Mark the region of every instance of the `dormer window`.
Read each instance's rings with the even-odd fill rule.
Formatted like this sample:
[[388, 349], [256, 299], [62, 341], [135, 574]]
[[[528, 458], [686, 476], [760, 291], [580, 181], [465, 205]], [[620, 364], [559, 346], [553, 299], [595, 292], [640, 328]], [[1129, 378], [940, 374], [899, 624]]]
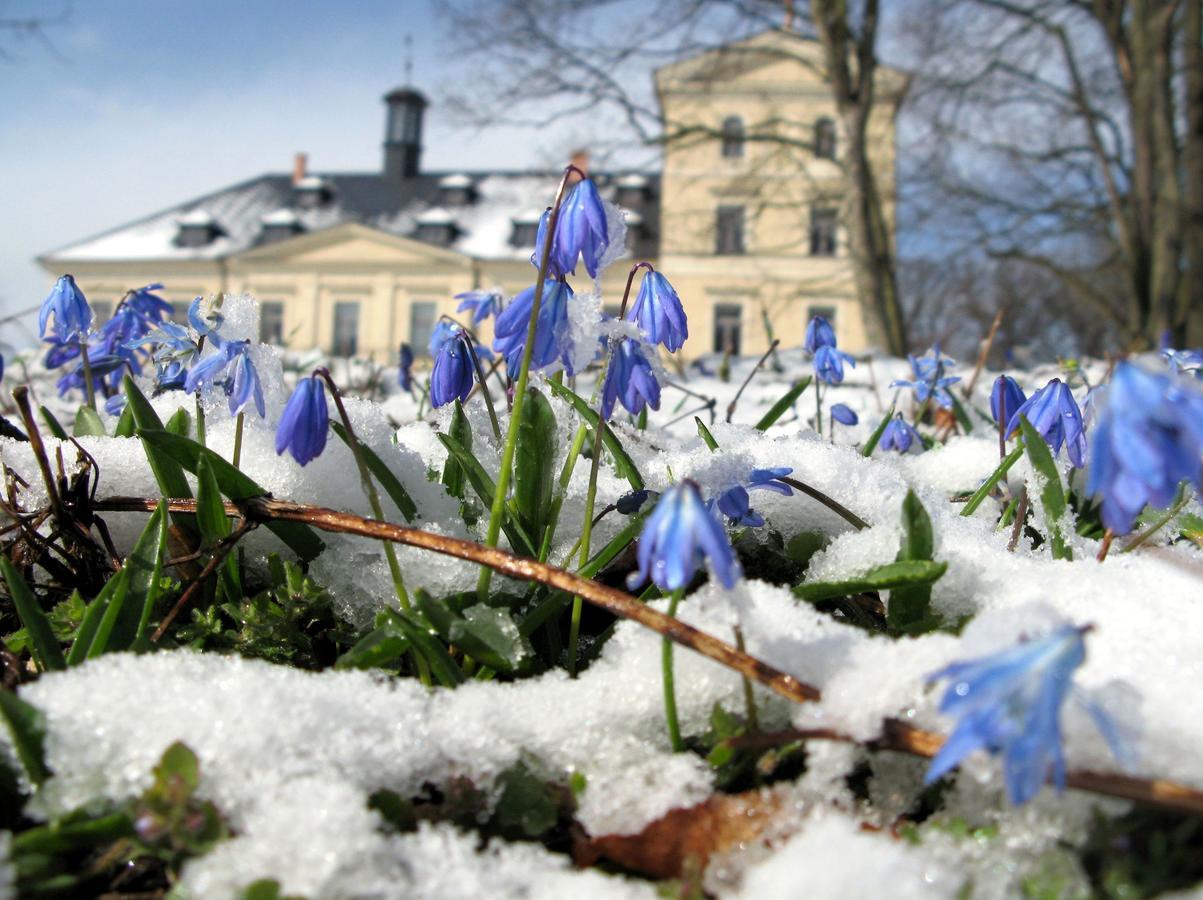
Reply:
[[745, 136], [743, 120], [738, 116], [730, 116], [723, 120], [721, 128], [721, 154], [723, 158], [741, 158], [744, 154], [744, 146]]
[[302, 209], [314, 209], [322, 206], [329, 202], [333, 195], [332, 185], [324, 178], [314, 175], [306, 175], [295, 182], [293, 186], [293, 196], [296, 207]]
[[261, 243], [269, 243], [290, 238], [303, 231], [304, 228], [293, 209], [283, 208], [261, 217], [261, 232], [260, 239]]
[[645, 222], [644, 218], [640, 213], [628, 210], [625, 214], [625, 222], [627, 227], [626, 236], [626, 244], [627, 248], [633, 250], [643, 238], [645, 234]]
[[463, 206], [470, 205], [475, 202], [477, 196], [474, 184], [471, 178], [464, 174], [453, 174], [441, 178], [438, 184], [440, 195], [440, 202], [446, 206]]
[[816, 158], [834, 160], [836, 155], [836, 135], [835, 122], [830, 118], [824, 117], [817, 120], [814, 127], [814, 152]]
[[214, 218], [206, 211], [202, 209], [196, 209], [182, 216], [177, 220], [178, 231], [175, 240], [176, 247], [184, 248], [197, 248], [207, 246], [224, 233]]
[[452, 216], [447, 210], [437, 207], [424, 212], [416, 218], [417, 225], [416, 236], [418, 240], [440, 246], [450, 246], [461, 233]]
[[641, 209], [649, 198], [648, 179], [644, 176], [636, 173], [632, 173], [620, 177], [616, 181], [616, 192], [615, 199], [618, 205], [631, 210]]
[[528, 213], [512, 219], [512, 229], [510, 243], [514, 248], [533, 248], [537, 238], [538, 227], [542, 212]]

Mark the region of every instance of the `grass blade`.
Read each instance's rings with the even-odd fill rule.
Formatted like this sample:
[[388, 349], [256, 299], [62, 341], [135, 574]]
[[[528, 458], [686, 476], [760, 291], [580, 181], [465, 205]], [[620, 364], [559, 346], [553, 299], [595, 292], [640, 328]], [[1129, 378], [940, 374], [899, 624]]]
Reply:
[[[404, 517], [407, 522], [412, 523], [417, 515], [417, 507], [409, 493], [382, 459], [362, 441], [358, 441], [364, 460], [372, 476], [385, 491]], [[343, 425], [335, 421], [332, 427], [337, 436], [350, 448], [350, 440]]]
[[[633, 490], [642, 490], [645, 484], [637, 468], [611, 428], [605, 428], [603, 434], [603, 442], [614, 459], [615, 469], [618, 475], [626, 479], [631, 485]], [[547, 383], [557, 395], [569, 402], [590, 427], [596, 429], [598, 425], [598, 413], [590, 408], [587, 402], [568, 388], [553, 381]]]
[[66, 662], [60, 645], [53, 632], [47, 615], [16, 568], [6, 556], [0, 555], [0, 572], [8, 586], [17, 614], [29, 635], [33, 656], [42, 671], [62, 670], [66, 668]]
[[1034, 470], [1040, 474], [1043, 483], [1040, 494], [1044, 509], [1051, 551], [1054, 559], [1072, 560], [1072, 550], [1065, 540], [1060, 524], [1067, 508], [1058, 468], [1050, 450], [1040, 435], [1026, 417], [1020, 416], [1020, 424], [1024, 447]]
[[809, 375], [801, 379], [782, 395], [756, 424], [754, 427], [758, 430], [765, 431], [779, 420], [786, 411], [791, 408], [803, 392], [808, 387], [812, 380]]

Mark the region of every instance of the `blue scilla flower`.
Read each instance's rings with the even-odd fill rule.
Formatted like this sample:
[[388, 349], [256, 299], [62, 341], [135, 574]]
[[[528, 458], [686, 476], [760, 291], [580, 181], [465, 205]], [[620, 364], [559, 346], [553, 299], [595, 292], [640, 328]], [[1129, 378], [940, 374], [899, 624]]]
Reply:
[[[94, 392], [102, 392], [107, 379], [111, 379], [114, 383], [119, 381], [125, 369], [129, 367], [129, 361], [122, 356], [111, 353], [93, 353], [89, 350], [89, 369], [91, 373]], [[72, 371], [60, 378], [56, 385], [60, 396], [65, 397], [72, 389], [83, 389], [85, 384], [85, 372], [82, 358]]]
[[661, 591], [673, 591], [686, 586], [692, 581], [700, 564], [708, 557], [719, 581], [729, 589], [735, 585], [742, 573], [725, 530], [703, 501], [696, 483], [686, 480], [666, 490], [645, 523], [640, 536], [637, 554], [639, 569], [628, 578], [628, 587], [633, 589], [645, 583], [650, 578]]
[[922, 452], [925, 448], [921, 437], [915, 429], [898, 414], [886, 426], [882, 433], [879, 443], [880, 447], [885, 450], [893, 450], [899, 453]]
[[1127, 360], [1117, 365], [1091, 438], [1091, 462], [1086, 493], [1101, 496], [1103, 524], [1119, 534], [1130, 532], [1136, 517], [1147, 504], [1159, 509], [1170, 505], [1182, 480], [1200, 488], [1203, 468], [1203, 393], [1194, 380], [1148, 370]]
[[457, 329], [457, 333], [442, 344], [435, 359], [431, 373], [430, 388], [431, 405], [438, 408], [457, 399], [461, 401], [466, 400], [474, 385], [472, 354], [472, 349], [464, 333]]
[[[1060, 722], [1061, 708], [1071, 688], [1073, 674], [1085, 658], [1084, 634], [1088, 629], [1065, 624], [1041, 638], [1024, 642], [984, 658], [955, 663], [931, 675], [929, 681], [946, 679], [951, 682], [941, 702], [940, 712], [958, 717], [958, 723], [933, 760], [925, 778], [930, 784], [979, 749], [1002, 757], [1007, 796], [1016, 806], [1034, 798], [1050, 775], [1058, 789], [1064, 789], [1066, 775]], [[1117, 757], [1124, 759], [1126, 754], [1116, 741], [1117, 732], [1099, 708], [1093, 705], [1089, 709]]]
[[157, 364], [155, 377], [154, 394], [157, 395], [165, 392], [184, 389], [188, 371], [180, 361], [170, 360], [161, 364]]
[[473, 290], [455, 295], [454, 299], [460, 301], [457, 312], [471, 311], [472, 326], [477, 326], [492, 315], [499, 312], [503, 295], [496, 291]]
[[949, 386], [961, 380], [959, 376], [950, 376], [946, 374], [950, 367], [955, 364], [955, 360], [942, 355], [938, 343], [923, 357], [908, 356], [914, 380], [899, 379], [892, 382], [891, 387], [899, 386], [911, 388], [917, 402], [921, 404], [934, 400], [940, 408], [951, 409], [954, 405], [954, 399], [948, 390]]
[[453, 338], [458, 330], [456, 325], [448, 319], [439, 319], [432, 330], [428, 345], [428, 353], [432, 358], [437, 357], [444, 343]]
[[[568, 303], [574, 293], [565, 281], [546, 281], [539, 311], [531, 364], [534, 369], [542, 369], [561, 359], [567, 371], [571, 374], [571, 342], [569, 334]], [[493, 349], [505, 357], [510, 372], [516, 376], [521, 364], [536, 289], [532, 286], [518, 294], [495, 320]]]
[[[592, 179], [584, 178], [576, 184], [561, 204], [552, 249], [552, 256], [557, 272], [562, 276], [574, 273], [578, 259], [583, 258], [586, 270], [591, 278], [597, 278], [600, 262], [609, 244], [607, 220], [605, 208]], [[541, 252], [541, 246], [535, 252]]]
[[160, 283], [154, 283], [132, 291], [124, 298], [124, 307], [130, 308], [149, 324], [170, 319], [173, 312], [173, 304], [156, 294], [165, 287]]
[[653, 344], [661, 344], [670, 352], [677, 352], [688, 337], [687, 319], [679, 296], [667, 279], [660, 272], [650, 271], [643, 276], [637, 297], [625, 316], [627, 320], [636, 322], [648, 341]]
[[1014, 379], [1006, 375], [1000, 375], [995, 381], [992, 388], [990, 400], [991, 415], [996, 423], [1003, 424], [1009, 421], [1014, 414], [1027, 400], [1026, 395]]
[[277, 429], [275, 446], [278, 456], [288, 450], [302, 467], [321, 454], [326, 444], [329, 418], [325, 393], [321, 378], [310, 376], [299, 380], [296, 388], [287, 402]]
[[620, 401], [630, 414], [638, 415], [646, 406], [658, 411], [660, 404], [660, 386], [650, 363], [639, 341], [624, 336], [616, 342], [607, 368], [602, 390], [601, 413], [604, 420], [608, 421], [612, 415], [616, 399]]
[[116, 393], [107, 398], [104, 404], [104, 408], [109, 415], [118, 416], [123, 412], [127, 404], [127, 399], [125, 395], [121, 393]]
[[855, 411], [845, 404], [839, 403], [831, 405], [830, 412], [832, 419], [846, 426], [853, 426], [859, 423], [859, 419]]
[[414, 355], [412, 349], [409, 344], [404, 342], [400, 345], [399, 356], [398, 383], [402, 390], [410, 393], [413, 389], [413, 379], [412, 368], [414, 361]]
[[844, 378], [844, 362], [853, 367], [857, 364], [852, 356], [829, 345], [822, 345], [816, 350], [814, 356], [814, 367], [816, 378], [828, 384], [840, 384]]
[[714, 500], [718, 510], [728, 518], [730, 524], [754, 527], [761, 527], [764, 523], [764, 518], [750, 508], [749, 490], [761, 489], [791, 497], [794, 489], [778, 480], [791, 474], [793, 470], [789, 467], [776, 467], [765, 469], [753, 469], [745, 481], [721, 492]]
[[190, 305], [187, 314], [188, 321], [198, 337], [202, 336], [206, 337], [220, 330], [224, 322], [224, 318], [219, 309], [210, 307], [206, 308], [203, 298], [198, 296]]
[[1197, 378], [1203, 379], [1203, 350], [1194, 349], [1190, 350], [1178, 350], [1167, 348], [1162, 350], [1161, 355], [1178, 374], [1192, 374]]
[[806, 330], [803, 347], [807, 353], [814, 355], [820, 347], [836, 347], [837, 343], [834, 331], [827, 319], [821, 316], [814, 316], [809, 323]]
[[200, 360], [188, 371], [184, 385], [185, 392], [192, 393], [205, 386], [213, 385], [222, 387], [227, 396], [231, 415], [237, 415], [253, 400], [260, 417], [265, 417], [266, 413], [264, 398], [259, 377], [250, 355], [250, 340], [228, 341], [219, 337], [215, 331], [211, 331], [207, 338], [217, 351]]
[[1081, 467], [1084, 463], [1087, 445], [1081, 412], [1068, 386], [1055, 377], [1045, 386], [1024, 401], [1011, 415], [1006, 427], [1006, 434], [1011, 435], [1019, 428], [1021, 416], [1026, 418], [1048, 445], [1054, 456], [1058, 455], [1064, 443], [1071, 464], [1075, 467]]
[[39, 334], [44, 339], [63, 341], [88, 331], [94, 320], [94, 314], [84, 294], [78, 287], [73, 277], [68, 274], [60, 277], [42, 304], [39, 313]]

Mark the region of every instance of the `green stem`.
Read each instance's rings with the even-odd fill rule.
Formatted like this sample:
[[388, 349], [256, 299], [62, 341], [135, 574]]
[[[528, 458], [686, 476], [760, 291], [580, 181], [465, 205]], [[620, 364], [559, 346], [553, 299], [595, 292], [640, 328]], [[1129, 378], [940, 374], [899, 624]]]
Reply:
[[244, 423], [244, 413], [240, 411], [236, 417], [236, 421], [232, 462], [235, 469], [239, 468], [242, 447]]
[[[667, 638], [662, 638], [662, 669], [665, 711], [670, 744], [674, 752], [683, 752], [685, 748], [681, 735], [676, 703], [673, 664], [673, 642]], [[672, 593], [667, 613], [668, 617], [675, 617], [678, 605], [684, 594], [684, 588], [679, 588]]]
[[1192, 494], [1184, 483], [1179, 486], [1177, 498], [1170, 508], [1147, 529], [1122, 548], [1121, 553], [1131, 552], [1146, 542], [1173, 519], [1189, 502], [1192, 498]]
[[81, 331], [79, 337], [86, 403], [88, 407], [94, 410], [96, 409], [95, 396], [95, 392], [88, 351], [86, 335]]
[[195, 398], [196, 417], [197, 425], [197, 435], [198, 443], [202, 446], [206, 446], [206, 421], [203, 406], [198, 392]]
[[816, 408], [815, 428], [817, 433], [821, 436], [823, 432], [821, 420], [821, 381], [817, 376], [814, 382], [815, 386]]
[[[521, 421], [521, 413], [529, 380], [529, 375], [541, 305], [554, 236], [569, 175], [573, 172], [585, 177], [583, 172], [569, 165], [561, 179], [549, 216], [532, 303], [525, 344], [514, 394], [513, 405], [492, 502], [485, 543], [488, 547], [497, 547], [507, 500], [515, 450]], [[482, 601], [487, 599], [493, 571], [483, 565], [478, 579], [477, 592]]]
[[501, 431], [488, 385], [486, 376], [472, 341], [464, 341], [465, 346], [470, 354], [473, 362], [479, 388], [484, 400], [496, 440], [501, 442]]
[[996, 469], [970, 498], [961, 512], [961, 516], [969, 516], [973, 514], [998, 483], [1023, 454], [1023, 445], [1021, 441], [1008, 455], [1004, 457]]

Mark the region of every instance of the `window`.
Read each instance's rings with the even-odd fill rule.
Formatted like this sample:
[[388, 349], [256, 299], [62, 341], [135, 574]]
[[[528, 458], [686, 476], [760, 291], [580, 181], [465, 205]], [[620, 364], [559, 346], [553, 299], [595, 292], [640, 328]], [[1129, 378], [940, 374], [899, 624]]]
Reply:
[[713, 350], [717, 353], [728, 353], [737, 357], [740, 353], [741, 339], [741, 327], [742, 307], [738, 304], [720, 304], [715, 306], [714, 317], [714, 339]]
[[837, 310], [835, 306], [827, 305], [809, 305], [807, 308], [806, 318], [804, 326], [809, 324], [815, 316], [824, 318], [831, 326], [833, 330], [837, 330], [836, 316]]
[[835, 209], [821, 207], [812, 207], [810, 218], [810, 254], [814, 256], [836, 256], [838, 215]]
[[428, 348], [436, 320], [436, 303], [432, 301], [413, 301], [410, 306], [410, 315], [408, 337], [408, 342], [417, 354], [424, 354], [428, 352]]
[[736, 255], [745, 253], [744, 238], [744, 206], [720, 206], [717, 211], [716, 232], [716, 255]]
[[814, 127], [814, 151], [816, 158], [834, 160], [836, 147], [836, 133], [834, 120], [824, 117], [817, 120]]
[[283, 345], [284, 341], [284, 304], [280, 301], [263, 301], [260, 305], [260, 321], [259, 336], [260, 342], [267, 344]]
[[723, 120], [721, 128], [721, 154], [723, 158], [741, 158], [744, 154], [744, 126], [741, 118], [737, 116], [730, 116]]
[[519, 248], [533, 247], [537, 238], [538, 220], [531, 221], [515, 220], [512, 223], [512, 229], [510, 241], [511, 246]]
[[418, 224], [416, 236], [418, 240], [440, 246], [449, 246], [458, 238], [459, 231], [454, 223], [442, 222], [424, 222]]
[[355, 301], [339, 301], [334, 304], [334, 322], [332, 351], [335, 356], [346, 357], [354, 356], [358, 349], [358, 335], [359, 303]]
[[92, 301], [90, 304], [95, 316], [94, 323], [97, 327], [111, 318], [113, 310], [113, 303], [110, 301]]

